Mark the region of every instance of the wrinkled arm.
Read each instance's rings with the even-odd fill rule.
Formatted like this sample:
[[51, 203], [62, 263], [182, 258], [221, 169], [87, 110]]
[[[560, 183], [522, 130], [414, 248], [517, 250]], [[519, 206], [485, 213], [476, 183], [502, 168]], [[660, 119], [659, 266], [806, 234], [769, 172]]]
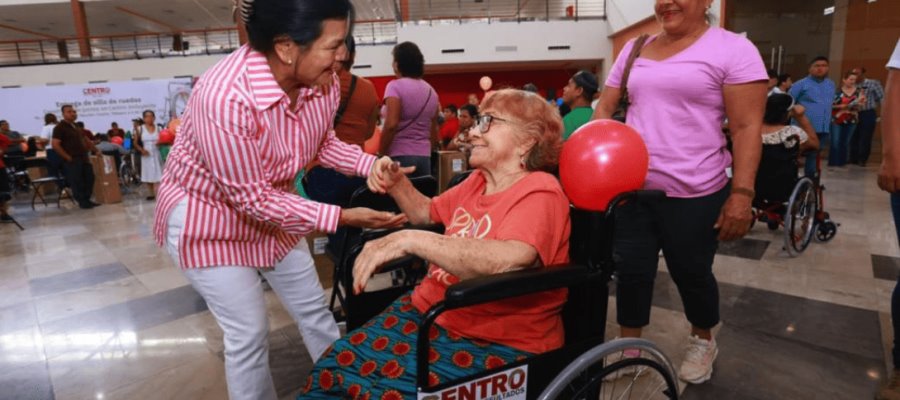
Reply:
[[433, 223], [430, 214], [432, 199], [419, 192], [412, 184], [410, 180], [402, 173], [390, 175], [399, 180], [388, 192], [397, 203], [401, 210], [413, 225], [421, 225]]
[[512, 240], [489, 240], [451, 237], [425, 231], [410, 231], [397, 232], [403, 235], [408, 246], [408, 253], [432, 262], [462, 280], [510, 271], [538, 266], [540, 263], [537, 251], [530, 245], [520, 241]]
[[414, 255], [441, 266], [443, 270], [463, 280], [541, 265], [537, 250], [530, 245], [520, 241], [483, 239], [456, 238], [419, 230], [404, 230], [367, 243], [353, 266], [354, 292], [359, 293], [365, 290], [369, 278], [383, 265], [393, 260], [407, 256]]

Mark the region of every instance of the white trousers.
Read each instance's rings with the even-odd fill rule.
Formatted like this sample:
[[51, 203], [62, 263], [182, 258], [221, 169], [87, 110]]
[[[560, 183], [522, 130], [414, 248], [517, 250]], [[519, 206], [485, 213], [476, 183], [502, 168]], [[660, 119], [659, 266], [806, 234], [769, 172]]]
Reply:
[[[256, 268], [240, 266], [217, 266], [208, 268], [182, 269], [183, 273], [198, 293], [203, 297], [224, 333], [224, 349], [226, 377], [229, 395], [232, 400], [268, 400], [277, 398], [269, 366], [268, 353], [268, 340], [269, 327], [262, 285]], [[304, 342], [314, 362], [339, 336], [339, 330], [329, 309], [306, 240], [302, 241], [282, 260], [272, 268], [260, 270], [297, 323]], [[179, 238], [184, 225], [187, 203], [183, 200], [172, 212], [168, 220], [167, 235], [167, 251], [178, 265]]]

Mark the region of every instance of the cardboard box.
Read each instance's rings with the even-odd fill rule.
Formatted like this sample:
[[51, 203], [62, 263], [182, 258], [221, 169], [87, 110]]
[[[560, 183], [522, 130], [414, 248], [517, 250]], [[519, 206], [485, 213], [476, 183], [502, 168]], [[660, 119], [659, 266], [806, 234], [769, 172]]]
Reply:
[[115, 160], [113, 156], [91, 156], [90, 160], [93, 167], [95, 178], [95, 182], [93, 190], [93, 195], [96, 202], [103, 204], [121, 203], [122, 199], [116, 167]]
[[324, 289], [332, 288], [334, 272], [334, 264], [330, 257], [326, 254], [326, 246], [328, 243], [328, 237], [325, 233], [316, 232], [306, 236], [307, 241], [314, 261], [319, 278]]
[[466, 171], [468, 168], [466, 156], [463, 152], [457, 151], [438, 151], [439, 158], [438, 173], [439, 193], [442, 193], [447, 187], [451, 179], [457, 174]]

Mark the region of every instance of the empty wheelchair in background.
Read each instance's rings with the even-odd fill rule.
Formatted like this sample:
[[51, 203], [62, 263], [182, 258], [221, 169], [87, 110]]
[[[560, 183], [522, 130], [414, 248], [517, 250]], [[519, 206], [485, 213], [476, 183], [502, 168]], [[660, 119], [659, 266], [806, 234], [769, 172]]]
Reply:
[[[613, 223], [616, 206], [627, 202], [652, 201], [660, 196], [662, 192], [633, 192], [621, 195], [612, 201], [608, 212], [594, 212], [571, 208], [570, 264], [551, 268], [519, 270], [462, 281], [447, 288], [444, 300], [428, 310], [418, 328], [416, 379], [419, 399], [439, 400], [448, 398], [559, 399], [677, 399], [679, 395], [674, 370], [670, 362], [652, 343], [642, 339], [620, 340], [604, 343], [610, 282], [614, 273], [612, 250]], [[568, 288], [568, 297], [562, 311], [566, 344], [561, 348], [452, 381], [433, 386], [429, 384], [429, 367], [430, 329], [440, 315], [447, 311], [562, 288]], [[403, 287], [392, 293], [384, 291], [353, 294], [351, 268], [366, 242], [391, 234], [396, 230], [362, 231], [359, 240], [342, 259], [340, 284], [346, 305], [348, 331], [377, 315], [395, 298], [411, 288]], [[390, 264], [388, 269], [397, 264], [422, 268], [424, 260], [416, 261], [409, 257]], [[391, 198], [363, 195], [382, 208]], [[604, 381], [605, 377], [620, 373], [624, 368], [634, 372], [613, 380]], [[626, 350], [638, 353], [636, 357], [620, 358], [614, 356]], [[353, 206], [371, 206], [364, 203]]]
[[[799, 171], [798, 157], [799, 153], [799, 136], [791, 135], [780, 144], [764, 144], [755, 186], [756, 195], [753, 204], [754, 222], [758, 221], [766, 224], [769, 229], [774, 231], [780, 227], [784, 227], [784, 249], [792, 256], [796, 256], [803, 252], [814, 238], [821, 242], [827, 242], [835, 236], [838, 225], [830, 219], [830, 215], [824, 209], [823, 193], [825, 188], [819, 181], [819, 174], [815, 177], [798, 177]], [[817, 170], [821, 170], [820, 161], [817, 160]]]

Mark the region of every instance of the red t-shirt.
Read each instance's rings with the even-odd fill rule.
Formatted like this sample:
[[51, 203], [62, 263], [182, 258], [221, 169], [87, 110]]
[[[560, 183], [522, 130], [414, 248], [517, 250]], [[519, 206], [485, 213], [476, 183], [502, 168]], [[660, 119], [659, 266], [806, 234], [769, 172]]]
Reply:
[[[0, 133], [0, 168], [5, 168], [5, 164], [3, 160], [3, 153], [8, 147], [12, 145], [12, 141], [4, 134]], [[0, 169], [0, 173], [6, 173], [6, 172]]]
[[459, 128], [459, 122], [457, 118], [450, 118], [442, 125], [439, 132], [439, 136], [441, 140], [452, 140], [457, 135]]
[[[567, 263], [570, 231], [569, 202], [558, 182], [552, 175], [541, 172], [530, 173], [505, 191], [484, 196], [486, 183], [481, 171], [475, 171], [464, 182], [433, 199], [430, 213], [433, 221], [441, 223], [447, 227], [445, 236], [494, 240], [515, 240], [534, 246], [544, 267]], [[448, 330], [465, 337], [490, 341], [533, 353], [541, 353], [561, 347], [564, 341], [564, 331], [560, 313], [567, 296], [566, 288], [445, 312], [437, 319], [437, 323]], [[434, 304], [444, 299], [446, 288], [460, 280], [432, 263], [427, 276], [413, 293], [413, 305], [423, 314]]]

